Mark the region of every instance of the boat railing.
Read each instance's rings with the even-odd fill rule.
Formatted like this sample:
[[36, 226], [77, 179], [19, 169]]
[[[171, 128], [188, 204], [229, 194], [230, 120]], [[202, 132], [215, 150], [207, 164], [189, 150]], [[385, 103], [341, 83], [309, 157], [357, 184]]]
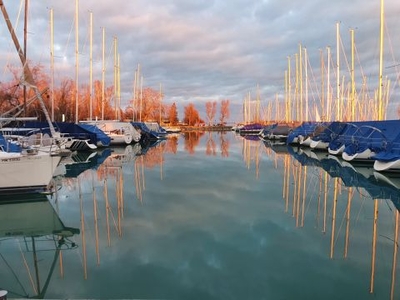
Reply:
[[354, 132], [351, 131], [353, 130], [358, 131], [359, 128], [360, 127], [355, 124], [351, 122], [346, 122], [347, 127], [345, 129], [343, 133], [337, 135], [335, 139], [344, 143], [350, 141], [350, 143]]
[[380, 129], [374, 126], [368, 125], [363, 125], [358, 127], [358, 129], [352, 134], [350, 142], [354, 145], [363, 150], [366, 150], [363, 148], [370, 148], [371, 150], [378, 151], [386, 149], [388, 144], [389, 144], [388, 139], [384, 132]]

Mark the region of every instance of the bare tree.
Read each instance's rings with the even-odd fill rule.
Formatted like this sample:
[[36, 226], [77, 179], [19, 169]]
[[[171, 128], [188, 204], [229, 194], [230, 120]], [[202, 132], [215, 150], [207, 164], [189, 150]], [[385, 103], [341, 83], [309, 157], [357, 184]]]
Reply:
[[216, 101], [207, 101], [206, 104], [206, 113], [208, 120], [208, 125], [211, 125], [213, 123], [216, 113], [217, 104]]
[[225, 124], [227, 119], [230, 117], [230, 110], [229, 108], [230, 102], [227, 98], [227, 100], [223, 100], [221, 101], [220, 114], [220, 122], [221, 124]]

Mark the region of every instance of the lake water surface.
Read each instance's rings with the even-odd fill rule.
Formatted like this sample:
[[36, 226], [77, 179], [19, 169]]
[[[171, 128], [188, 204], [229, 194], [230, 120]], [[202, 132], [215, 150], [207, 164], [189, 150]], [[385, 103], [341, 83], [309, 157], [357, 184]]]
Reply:
[[203, 133], [193, 132], [170, 138], [147, 150], [134, 146], [102, 150], [86, 164], [68, 164], [55, 180], [56, 193], [33, 202], [1, 205], [0, 232], [0, 289], [8, 290], [8, 299], [38, 296], [50, 299], [81, 298], [120, 299], [398, 299], [400, 292], [397, 278], [397, 211], [398, 189], [378, 178], [371, 168], [343, 166], [338, 161], [321, 156], [312, 159], [295, 149], [283, 147], [272, 148], [259, 141], [247, 140], [232, 133]]

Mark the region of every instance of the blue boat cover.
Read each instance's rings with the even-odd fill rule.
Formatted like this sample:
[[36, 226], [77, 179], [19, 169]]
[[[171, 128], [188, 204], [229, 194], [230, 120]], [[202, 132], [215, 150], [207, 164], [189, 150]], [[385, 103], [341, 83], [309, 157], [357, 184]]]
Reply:
[[159, 133], [155, 131], [150, 129], [144, 122], [130, 122], [135, 128], [136, 129], [141, 133], [142, 137], [141, 139], [147, 139], [151, 140], [162, 139], [166, 138], [166, 135], [162, 133]]
[[400, 124], [400, 120], [385, 120], [383, 121], [369, 121], [360, 123], [354, 122], [354, 123], [358, 128], [348, 140], [344, 151], [349, 155], [353, 155], [357, 153], [360, 153], [368, 149], [376, 153], [380, 152], [385, 151], [389, 144], [391, 144], [398, 134]]
[[20, 145], [6, 140], [2, 134], [0, 134], [0, 151], [9, 152], [14, 152], [16, 153], [21, 152], [21, 147]]
[[300, 136], [307, 137], [305, 136], [309, 136], [314, 133], [315, 130], [317, 126], [321, 124], [320, 122], [303, 122], [300, 126], [296, 127], [292, 132], [290, 132], [287, 138], [287, 144], [289, 144], [294, 143], [294, 139]]
[[[111, 138], [106, 135], [103, 131], [94, 125], [82, 123], [77, 124], [73, 123], [65, 122], [54, 122], [53, 125], [59, 132], [65, 136], [72, 137], [78, 139], [90, 140], [88, 141], [95, 145], [109, 146], [111, 142]], [[24, 128], [35, 128], [39, 130], [43, 133], [47, 133], [50, 135], [49, 127], [47, 122], [41, 122], [30, 121], [22, 123]]]

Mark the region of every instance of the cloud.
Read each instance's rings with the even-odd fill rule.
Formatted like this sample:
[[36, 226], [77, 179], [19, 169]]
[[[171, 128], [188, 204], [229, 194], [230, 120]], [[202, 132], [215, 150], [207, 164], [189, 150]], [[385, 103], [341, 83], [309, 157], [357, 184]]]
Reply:
[[[94, 57], [97, 70], [94, 76], [100, 78], [102, 38], [101, 30], [105, 27], [108, 77], [112, 83], [113, 39], [117, 38], [122, 70], [121, 75], [122, 101], [126, 103], [130, 98], [135, 70], [140, 63], [143, 73], [145, 85], [157, 89], [162, 84], [166, 102], [177, 102], [179, 106], [189, 101], [201, 104], [206, 100], [230, 99], [232, 104], [239, 107], [249, 90], [254, 95], [258, 83], [264, 105], [275, 98], [275, 94], [284, 95], [284, 73], [288, 66], [287, 56], [291, 56], [294, 71], [295, 54], [299, 52], [299, 47], [306, 48], [309, 59], [310, 74], [319, 74], [321, 55], [327, 60], [326, 47], [331, 46], [332, 60], [336, 60], [336, 23], [340, 23], [342, 74], [349, 78], [350, 42], [349, 30], [354, 28], [357, 53], [357, 77], [368, 76], [372, 91], [377, 82], [380, 10], [379, 1], [369, 2], [358, 0], [350, 2], [343, 0], [333, 2], [325, 0], [289, 1], [268, 0], [196, 1], [177, 0], [173, 1], [129, 1], [115, 0], [111, 3], [91, 0], [79, 2], [79, 36], [81, 70], [88, 67], [89, 10], [94, 14]], [[73, 73], [75, 54], [74, 20], [75, 2], [47, 0], [30, 3], [29, 36], [29, 57], [36, 62], [49, 63], [49, 8], [54, 8], [57, 51], [56, 68], [64, 65], [60, 61], [69, 61], [70, 70], [63, 70], [63, 75]], [[400, 26], [398, 17], [400, 9], [395, 0], [386, 0], [385, 5], [386, 35], [385, 54], [386, 65], [396, 65], [399, 45], [398, 35]], [[13, 21], [17, 18], [19, 6], [15, 1], [6, 0], [5, 4]], [[6, 35], [2, 34], [0, 50], [2, 54], [13, 52]], [[396, 69], [386, 69], [392, 80], [396, 81]], [[22, 22], [20, 18], [18, 32], [21, 40]]]

